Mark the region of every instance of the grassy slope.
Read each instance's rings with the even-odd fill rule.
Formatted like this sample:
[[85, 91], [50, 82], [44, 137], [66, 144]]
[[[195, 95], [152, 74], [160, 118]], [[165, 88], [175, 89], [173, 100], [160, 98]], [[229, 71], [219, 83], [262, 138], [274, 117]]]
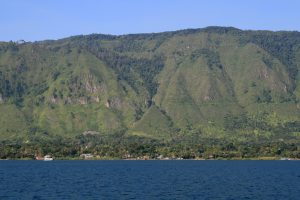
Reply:
[[[85, 131], [90, 130], [108, 134], [121, 130], [128, 129], [128, 134], [138, 135], [161, 139], [168, 139], [179, 130], [200, 129], [205, 136], [214, 138], [227, 137], [224, 127], [224, 117], [229, 114], [238, 116], [244, 113], [250, 117], [258, 119], [267, 112], [267, 117], [262, 118], [266, 123], [274, 126], [282, 122], [300, 121], [300, 114], [298, 100], [300, 96], [300, 79], [293, 80], [290, 75], [289, 68], [283, 58], [277, 55], [272, 46], [260, 45], [257, 41], [251, 42], [256, 33], [241, 32], [233, 29], [226, 33], [226, 29], [213, 29], [142, 35], [131, 35], [118, 37], [101, 35], [79, 36], [57, 41], [18, 45], [4, 43], [0, 44], [1, 95], [5, 102], [0, 103], [1, 117], [0, 139], [31, 134], [61, 135], [67, 137], [73, 137]], [[294, 46], [294, 63], [300, 70], [300, 50]], [[270, 42], [276, 47], [278, 33], [259, 33], [276, 40]], [[234, 137], [257, 133], [253, 130], [239, 130]], [[9, 80], [11, 87], [9, 95], [4, 96], [5, 80]], [[157, 67], [154, 61], [160, 55], [163, 59], [163, 68]], [[24, 86], [21, 96], [16, 92], [18, 87], [17, 82]], [[259, 132], [268, 135], [268, 130]], [[158, 87], [152, 86], [157, 81]]]
[[151, 106], [143, 116], [141, 120], [139, 120], [129, 132], [129, 134], [134, 135], [163, 139], [170, 138], [172, 133], [173, 133], [172, 123], [168, 117], [160, 111], [158, 107], [156, 106]]

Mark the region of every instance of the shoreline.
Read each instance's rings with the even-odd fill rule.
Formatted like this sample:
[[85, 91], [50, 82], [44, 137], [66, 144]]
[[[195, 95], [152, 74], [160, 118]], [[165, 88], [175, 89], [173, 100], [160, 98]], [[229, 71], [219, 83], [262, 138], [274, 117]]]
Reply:
[[[258, 157], [256, 158], [234, 158], [226, 159], [222, 158], [212, 159], [128, 159], [110, 158], [88, 159], [68, 158], [54, 158], [53, 162], [54, 161], [296, 161], [300, 160], [300, 159], [296, 158], [289, 158], [283, 159], [280, 157]], [[45, 160], [40, 160], [29, 158], [24, 158], [18, 159], [20, 158], [16, 159], [0, 159], [0, 161], [43, 161]]]

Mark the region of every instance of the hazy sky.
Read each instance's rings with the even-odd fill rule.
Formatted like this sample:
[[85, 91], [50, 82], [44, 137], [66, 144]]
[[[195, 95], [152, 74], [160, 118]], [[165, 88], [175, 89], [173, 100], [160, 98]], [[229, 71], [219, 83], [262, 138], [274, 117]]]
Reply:
[[18, 40], [23, 39], [27, 41], [31, 41], [49, 39], [56, 39], [66, 37], [73, 35], [94, 33], [119, 34], [153, 32], [157, 32], [191, 28], [198, 28], [215, 25], [220, 26], [232, 26], [243, 29], [294, 30], [300, 31], [300, 0], [1, 0], [0, 3], [1, 10], [0, 15], [0, 41]]

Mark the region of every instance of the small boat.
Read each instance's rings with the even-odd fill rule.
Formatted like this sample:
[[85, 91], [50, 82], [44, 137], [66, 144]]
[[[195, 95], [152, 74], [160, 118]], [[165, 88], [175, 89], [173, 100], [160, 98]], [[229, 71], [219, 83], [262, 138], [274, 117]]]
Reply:
[[279, 159], [281, 160], [291, 160], [291, 158], [283, 157], [281, 158]]
[[49, 155], [45, 155], [44, 157], [44, 161], [52, 161], [54, 159]]

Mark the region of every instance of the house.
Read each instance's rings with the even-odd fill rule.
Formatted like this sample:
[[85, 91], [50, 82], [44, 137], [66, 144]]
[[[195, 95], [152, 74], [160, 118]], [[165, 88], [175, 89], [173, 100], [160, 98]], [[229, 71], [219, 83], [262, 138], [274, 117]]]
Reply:
[[91, 154], [82, 154], [79, 156], [85, 160], [93, 159], [95, 157]]

